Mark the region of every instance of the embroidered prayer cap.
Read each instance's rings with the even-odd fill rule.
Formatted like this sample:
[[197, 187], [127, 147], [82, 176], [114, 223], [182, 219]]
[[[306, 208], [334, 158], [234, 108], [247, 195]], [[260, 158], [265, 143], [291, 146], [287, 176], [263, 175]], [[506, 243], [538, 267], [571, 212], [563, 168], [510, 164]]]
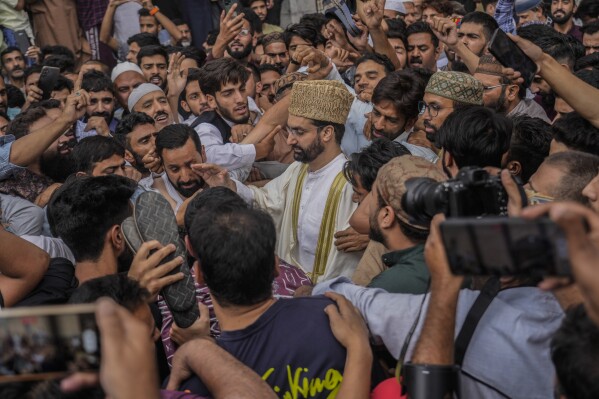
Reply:
[[278, 42], [285, 43], [284, 37], [283, 33], [279, 32], [275, 32], [268, 34], [263, 37], [262, 40], [263, 47], [265, 48], [270, 44]]
[[503, 77], [504, 75], [502, 72], [502, 65], [491, 55], [484, 55], [479, 59], [479, 63], [475, 73], [479, 73], [489, 75], [493, 75]]
[[308, 118], [309, 119], [335, 123], [340, 124], [345, 124], [354, 98], [343, 83], [336, 81], [320, 80], [295, 82], [291, 94], [290, 106], [288, 110], [290, 115]]
[[136, 64], [128, 61], [117, 64], [112, 71], [111, 75], [111, 79], [113, 83], [122, 73], [129, 72], [129, 71], [136, 72], [144, 76], [142, 71], [140, 67]]
[[474, 105], [483, 105], [483, 84], [470, 75], [462, 72], [446, 71], [440, 71], [433, 74], [425, 90], [425, 93], [430, 93], [459, 102]]
[[128, 109], [132, 112], [134, 107], [141, 98], [147, 94], [157, 91], [164, 93], [164, 92], [159, 86], [149, 83], [143, 83], [133, 90], [130, 95], [128, 99]]
[[402, 200], [407, 191], [406, 183], [409, 179], [416, 178], [428, 178], [437, 182], [441, 182], [447, 180], [445, 176], [436, 165], [421, 157], [409, 155], [404, 155], [392, 159], [379, 170], [376, 181], [376, 188], [383, 201], [387, 204], [392, 207], [397, 217], [403, 222], [417, 229], [424, 230], [428, 230], [430, 226], [426, 226], [416, 223], [412, 219], [404, 210], [402, 206]]
[[286, 74], [282, 76], [273, 83], [273, 88], [275, 95], [275, 99], [279, 100], [285, 90], [291, 88], [295, 82], [307, 80], [307, 75], [303, 73], [299, 72], [294, 72], [292, 73]]

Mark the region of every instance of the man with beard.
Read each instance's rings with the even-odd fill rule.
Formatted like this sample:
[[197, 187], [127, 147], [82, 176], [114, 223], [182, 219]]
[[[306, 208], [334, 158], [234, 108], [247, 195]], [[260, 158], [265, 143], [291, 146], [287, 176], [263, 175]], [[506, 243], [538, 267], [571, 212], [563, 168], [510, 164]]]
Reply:
[[519, 114], [539, 118], [549, 123], [550, 121], [542, 107], [533, 100], [526, 98], [526, 91], [524, 87], [516, 84], [502, 74], [502, 65], [495, 60], [491, 55], [485, 55], [480, 58], [479, 65], [473, 77], [483, 83], [483, 101], [485, 106], [493, 109], [498, 112], [511, 117]]
[[168, 55], [165, 49], [161, 46], [148, 46], [141, 48], [137, 56], [137, 62], [141, 69], [147, 81], [159, 87], [166, 92], [167, 88]]
[[170, 203], [176, 214], [183, 202], [193, 196], [196, 192], [204, 187], [205, 182], [196, 171], [190, 165], [205, 163], [206, 159], [204, 149], [196, 132], [186, 124], [173, 124], [162, 129], [155, 138], [156, 153], [162, 161], [164, 172], [161, 178], [154, 180], [153, 188], [159, 191]]
[[83, 120], [77, 121], [76, 136], [78, 140], [91, 136], [100, 135], [108, 137], [115, 131], [118, 120], [114, 119], [114, 115], [116, 107], [113, 85], [109, 77], [98, 71], [93, 70], [83, 75], [82, 88], [88, 92], [90, 99]]
[[274, 32], [283, 32], [283, 29], [279, 26], [270, 24], [266, 22], [268, 14], [267, 0], [242, 0], [241, 2], [244, 6], [251, 9], [259, 18], [262, 24], [262, 31], [264, 35], [267, 35]]
[[132, 91], [140, 85], [147, 82], [145, 77], [138, 65], [128, 61], [126, 62], [120, 63], [112, 70], [111, 79], [113, 83], [115, 95], [124, 113], [129, 111], [127, 102]]
[[261, 188], [245, 185], [229, 178], [224, 169], [214, 165], [193, 165], [210, 186], [226, 186], [235, 191], [249, 203], [266, 210], [274, 219], [278, 234], [276, 254], [281, 258], [296, 266], [300, 267], [309, 275], [313, 282], [326, 280], [341, 275], [351, 277], [363, 252], [340, 252], [334, 245], [334, 233], [348, 228], [350, 218], [357, 206], [352, 200], [353, 192], [352, 186], [344, 179], [343, 169], [346, 159], [341, 151], [340, 144], [353, 97], [344, 84], [337, 81], [316, 81], [295, 82], [291, 92], [287, 124], [288, 137], [287, 142], [293, 149], [296, 162], [290, 165], [284, 173]]
[[225, 57], [225, 53], [232, 58], [240, 62], [241, 64], [246, 65], [251, 59], [253, 47], [253, 41], [257, 26], [260, 27], [260, 21], [254, 12], [249, 9], [244, 9], [239, 13], [236, 12], [237, 4], [234, 4], [224, 18], [221, 16], [220, 26], [220, 30], [208, 60]]
[[159, 87], [150, 83], [143, 83], [133, 90], [128, 99], [128, 107], [131, 112], [142, 112], [151, 117], [155, 122], [157, 131], [174, 123], [171, 110], [165, 92]]
[[423, 120], [427, 139], [435, 145], [437, 133], [449, 115], [457, 109], [474, 105], [482, 105], [484, 88], [482, 84], [470, 75], [459, 72], [440, 71], [433, 74], [425, 89], [423, 100], [418, 103], [420, 116]]
[[290, 61], [289, 54], [285, 41], [285, 37], [283, 33], [278, 32], [274, 32], [263, 37], [262, 40], [265, 55], [262, 62], [268, 64], [274, 65], [283, 73], [286, 71]]
[[465, 15], [460, 24], [458, 30], [458, 38], [471, 52], [480, 57], [488, 52], [487, 46], [495, 30], [499, 27], [494, 18], [485, 13], [476, 11]]
[[[155, 138], [157, 134], [154, 119], [144, 113], [138, 112], [132, 112], [121, 120], [117, 126], [115, 136], [125, 148], [125, 160], [141, 173], [143, 178], [139, 184], [143, 186], [150, 186], [154, 183], [150, 172], [144, 165], [143, 158], [147, 155], [154, 152], [155, 148]], [[149, 178], [148, 184], [144, 184], [145, 178]]]
[[116, 175], [128, 177], [126, 173], [125, 150], [123, 146], [112, 137], [92, 136], [81, 140], [74, 148], [71, 155], [73, 162], [73, 169], [77, 176], [91, 176]]
[[406, 34], [407, 38], [408, 64], [409, 68], [424, 68], [434, 72], [437, 70], [437, 61], [441, 52], [441, 48], [439, 45], [439, 40], [426, 22], [419, 21], [412, 24], [408, 27]]
[[3, 74], [5, 78], [5, 83], [11, 84], [23, 90], [24, 84], [24, 73], [26, 66], [24, 57], [20, 49], [16, 47], [9, 47], [0, 53], [0, 59], [2, 64]]
[[247, 174], [254, 161], [265, 158], [272, 149], [272, 141], [267, 139], [255, 144], [239, 144], [230, 142], [231, 129], [234, 125], [249, 124], [257, 124], [259, 117], [250, 122], [250, 112], [255, 104], [249, 102], [246, 86], [250, 73], [246, 68], [231, 58], [222, 58], [206, 64], [200, 71], [198, 78], [199, 86], [206, 97], [208, 105], [212, 110], [204, 112], [195, 119], [190, 126], [194, 128], [205, 147], [208, 161], [232, 171], [238, 170], [242, 177]]
[[71, 128], [75, 121], [84, 113], [87, 102], [87, 93], [81, 90], [76, 94], [69, 96], [65, 107], [61, 112], [58, 101], [52, 101], [32, 108], [17, 116], [11, 124], [6, 136], [0, 137], [0, 192], [22, 197], [41, 206], [45, 205], [51, 193], [56, 187], [52, 182], [64, 180], [70, 171], [67, 162], [72, 146], [75, 140]]
[[406, 183], [409, 179], [418, 178], [427, 178], [440, 183], [446, 179], [442, 172], [433, 164], [419, 157], [407, 155], [392, 159], [380, 169], [375, 182], [370, 193], [365, 200], [368, 204], [370, 229], [369, 234], [371, 240], [381, 243], [390, 251], [382, 256], [383, 263], [389, 268], [373, 278], [368, 287], [380, 288], [392, 293], [423, 294], [427, 292], [430, 276], [424, 257], [424, 245], [429, 233], [430, 224], [420, 224], [413, 221], [403, 208], [402, 201], [407, 192]]
[[400, 143], [409, 150], [412, 155], [423, 157], [431, 162], [435, 162], [438, 158], [434, 152], [428, 148], [411, 144], [407, 141], [419, 114], [418, 103], [424, 94], [425, 82], [421, 75], [410, 69], [395, 72], [382, 79], [376, 87], [372, 99], [373, 109], [368, 118], [372, 138], [385, 138]]
[[551, 5], [551, 18], [553, 22], [553, 28], [558, 32], [569, 35], [582, 42], [582, 32], [579, 26], [575, 25], [573, 20], [573, 16], [577, 9], [576, 4], [574, 0], [552, 0]]

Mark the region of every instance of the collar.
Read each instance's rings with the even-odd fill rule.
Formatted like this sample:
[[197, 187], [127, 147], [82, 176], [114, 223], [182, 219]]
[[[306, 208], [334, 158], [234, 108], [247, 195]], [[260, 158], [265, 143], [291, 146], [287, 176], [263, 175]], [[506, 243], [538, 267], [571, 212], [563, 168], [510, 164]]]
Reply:
[[406, 263], [406, 260], [416, 257], [421, 257], [424, 251], [424, 243], [420, 243], [409, 248], [401, 250], [394, 251], [383, 255], [382, 258], [383, 263], [388, 267], [392, 267], [398, 264], [402, 264]]

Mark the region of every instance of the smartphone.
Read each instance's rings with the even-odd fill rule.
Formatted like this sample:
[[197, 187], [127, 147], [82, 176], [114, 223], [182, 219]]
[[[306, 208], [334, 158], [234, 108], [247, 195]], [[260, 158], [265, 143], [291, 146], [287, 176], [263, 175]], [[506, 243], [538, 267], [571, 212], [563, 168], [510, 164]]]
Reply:
[[524, 86], [529, 88], [537, 71], [537, 64], [531, 59], [509, 38], [505, 32], [498, 28], [495, 31], [488, 45], [489, 52], [504, 66], [520, 72], [524, 80]]
[[18, 47], [23, 54], [24, 55], [28, 50], [31, 45], [28, 37], [25, 30], [17, 30], [19, 31], [15, 31], [15, 39]]
[[[223, 0], [223, 7], [225, 11], [226, 14], [228, 14], [231, 8], [237, 1], [235, 0]], [[235, 15], [233, 16], [236, 16], [236, 12]]]
[[57, 378], [73, 372], [98, 370], [100, 365], [100, 339], [95, 317], [95, 304], [84, 304], [80, 305], [63, 305], [7, 309], [0, 310], [0, 383], [20, 381], [30, 381]]
[[565, 235], [558, 225], [546, 218], [531, 221], [519, 218], [491, 217], [487, 218], [460, 218], [448, 219], [440, 225], [441, 233], [451, 270], [455, 275], [502, 276], [524, 276], [538, 278], [545, 276], [571, 276], [571, 271]]
[[60, 75], [60, 69], [56, 67], [44, 66], [41, 71], [38, 83], [38, 87], [43, 91], [42, 100], [50, 99], [53, 90]]

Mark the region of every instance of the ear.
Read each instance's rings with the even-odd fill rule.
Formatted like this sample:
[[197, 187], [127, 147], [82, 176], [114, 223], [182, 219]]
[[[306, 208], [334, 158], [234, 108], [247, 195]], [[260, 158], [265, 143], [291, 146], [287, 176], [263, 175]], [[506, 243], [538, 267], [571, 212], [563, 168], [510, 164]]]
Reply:
[[109, 236], [108, 236], [113, 246], [116, 250], [117, 253], [119, 253], [123, 250], [125, 245], [126, 245], [122, 231], [120, 225], [116, 225], [112, 226], [108, 233]]
[[507, 94], [506, 96], [509, 101], [513, 101], [517, 98], [519, 90], [519, 87], [516, 85], [509, 85], [507, 88]]
[[377, 219], [378, 217], [379, 226], [383, 229], [388, 229], [392, 227], [394, 225], [395, 221], [395, 214], [393, 210], [390, 206], [386, 206], [382, 208], [378, 211]]
[[189, 239], [189, 235], [186, 235], [185, 238], [185, 244], [187, 252], [193, 257], [197, 259], [197, 254], [193, 248]]
[[181, 100], [180, 103], [181, 107], [187, 112], [191, 112], [191, 110], [188, 104], [185, 100]]
[[435, 59], [438, 60], [443, 49], [443, 45], [440, 43], [438, 47], [435, 50]]
[[511, 161], [507, 164], [507, 168], [511, 175], [516, 176], [520, 176], [520, 175], [522, 172], [522, 165], [517, 161]]
[[80, 171], [76, 173], [77, 178], [78, 177], [86, 176], [88, 175], [84, 172]]
[[257, 82], [256, 83], [255, 87], [256, 93], [257, 95], [261, 94], [263, 87], [262, 83], [259, 81]]
[[207, 94], [206, 95], [206, 99], [210, 108], [215, 109], [217, 108], [217, 103], [215, 97], [215, 96]]
[[326, 126], [322, 131], [322, 141], [326, 143], [335, 140], [335, 131], [333, 127], [331, 126]]
[[133, 155], [129, 150], [125, 150], [125, 154], [124, 159], [132, 165], [135, 165], [135, 160]]

